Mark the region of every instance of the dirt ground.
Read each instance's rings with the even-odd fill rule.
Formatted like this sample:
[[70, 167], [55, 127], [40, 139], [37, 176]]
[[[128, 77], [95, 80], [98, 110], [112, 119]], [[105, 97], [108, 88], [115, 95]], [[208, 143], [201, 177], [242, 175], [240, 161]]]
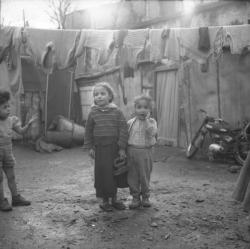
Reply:
[[[126, 249], [130, 248], [147, 249], [218, 249], [250, 249], [250, 215], [242, 210], [241, 205], [233, 201], [231, 197], [238, 174], [233, 174], [228, 171], [229, 165], [197, 160], [188, 161], [185, 157], [183, 151], [168, 147], [158, 147], [155, 154], [155, 162], [151, 182], [153, 207], [148, 209], [117, 211], [106, 213], [100, 211], [93, 186], [93, 163], [85, 151], [81, 147], [50, 154], [35, 153], [29, 146], [14, 146], [14, 150], [17, 160], [16, 173], [18, 184], [22, 194], [33, 202], [30, 207], [19, 207], [8, 213], [0, 212], [0, 249], [7, 249]], [[130, 200], [128, 189], [123, 189], [118, 192], [127, 205]], [[5, 191], [8, 198], [10, 197], [5, 180]]]

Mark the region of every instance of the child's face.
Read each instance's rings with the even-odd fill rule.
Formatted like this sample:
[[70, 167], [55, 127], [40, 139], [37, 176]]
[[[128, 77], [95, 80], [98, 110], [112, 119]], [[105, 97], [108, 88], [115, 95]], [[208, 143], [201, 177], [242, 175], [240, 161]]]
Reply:
[[99, 86], [94, 89], [94, 100], [95, 104], [102, 107], [108, 105], [110, 101], [111, 98], [107, 90], [105, 90], [107, 89], [101, 86]]
[[1, 105], [0, 106], [0, 119], [4, 120], [5, 119], [10, 115], [10, 104], [8, 100], [7, 102]]
[[135, 113], [137, 117], [141, 120], [145, 120], [147, 116], [150, 112], [150, 109], [148, 105], [147, 101], [142, 99], [143, 100], [140, 100], [136, 103], [135, 108]]

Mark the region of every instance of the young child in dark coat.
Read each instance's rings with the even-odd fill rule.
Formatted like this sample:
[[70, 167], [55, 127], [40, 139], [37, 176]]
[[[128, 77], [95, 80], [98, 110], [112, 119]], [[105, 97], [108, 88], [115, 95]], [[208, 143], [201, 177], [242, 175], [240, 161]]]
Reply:
[[[127, 144], [128, 137], [127, 124], [124, 116], [120, 109], [113, 103], [114, 97], [114, 92], [110, 85], [104, 81], [95, 85], [93, 90], [94, 104], [91, 109], [86, 123], [85, 138], [85, 145], [89, 150], [90, 156], [95, 159], [95, 181], [94, 185], [96, 190], [96, 196], [103, 199], [103, 203], [99, 206], [105, 211], [111, 211], [115, 208], [120, 210], [125, 209], [125, 205], [120, 201], [117, 200], [117, 180], [114, 176], [114, 161], [118, 156], [123, 160], [126, 156], [125, 152]], [[109, 201], [111, 198], [111, 204]]]
[[[0, 91], [0, 211], [11, 211], [13, 206], [26, 206], [32, 204], [28, 201], [18, 193], [15, 179], [15, 175], [14, 170], [15, 160], [12, 149], [12, 129], [19, 134], [25, 133], [33, 122], [38, 118], [34, 115], [29, 122], [22, 128], [19, 119], [15, 116], [10, 116], [10, 93], [7, 91]], [[8, 185], [11, 192], [12, 198], [12, 207], [4, 196], [3, 183], [3, 171], [6, 176], [8, 181]]]

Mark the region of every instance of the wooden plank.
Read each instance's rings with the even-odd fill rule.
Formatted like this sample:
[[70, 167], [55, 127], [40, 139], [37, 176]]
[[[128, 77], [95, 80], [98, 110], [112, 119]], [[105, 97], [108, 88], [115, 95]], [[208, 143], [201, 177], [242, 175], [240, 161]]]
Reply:
[[179, 69], [179, 65], [177, 64], [174, 64], [170, 65], [166, 65], [160, 66], [155, 69], [155, 72], [170, 71], [174, 71]]

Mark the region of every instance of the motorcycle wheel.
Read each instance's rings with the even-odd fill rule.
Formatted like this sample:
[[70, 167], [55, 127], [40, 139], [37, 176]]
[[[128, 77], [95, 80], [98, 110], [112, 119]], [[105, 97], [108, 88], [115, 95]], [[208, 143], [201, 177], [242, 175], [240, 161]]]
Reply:
[[204, 135], [200, 132], [198, 133], [197, 133], [188, 146], [186, 152], [186, 157], [189, 159], [191, 159], [197, 152], [200, 147], [201, 149], [204, 139]]
[[240, 136], [236, 144], [235, 160], [241, 165], [243, 165], [245, 160], [246, 160], [248, 153], [250, 149], [250, 144], [248, 140], [247, 142], [247, 140], [243, 135], [241, 136]]

